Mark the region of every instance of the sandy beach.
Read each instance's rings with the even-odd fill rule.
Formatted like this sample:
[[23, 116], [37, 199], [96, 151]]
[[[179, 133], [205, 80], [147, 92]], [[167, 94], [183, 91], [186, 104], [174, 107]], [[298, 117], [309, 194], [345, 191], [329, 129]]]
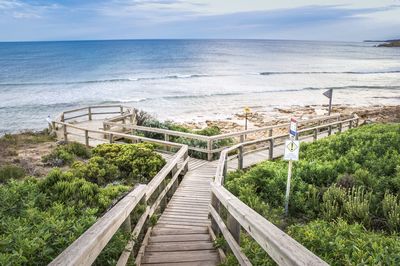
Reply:
[[[291, 117], [295, 117], [299, 119], [308, 119], [316, 116], [327, 115], [328, 111], [328, 105], [306, 105], [304, 106], [296, 106], [281, 108], [276, 108], [270, 112], [253, 112], [248, 115], [248, 129], [263, 127], [287, 122]], [[377, 122], [400, 122], [400, 105], [376, 105], [360, 107], [354, 107], [347, 105], [332, 105], [332, 115], [336, 115], [349, 116], [356, 113], [360, 118], [360, 123]], [[225, 119], [211, 120], [206, 120], [205, 122], [195, 123], [182, 123], [185, 125], [194, 129], [200, 129], [209, 126], [218, 126], [223, 133], [234, 132], [244, 130], [245, 126], [245, 113], [235, 113]]]

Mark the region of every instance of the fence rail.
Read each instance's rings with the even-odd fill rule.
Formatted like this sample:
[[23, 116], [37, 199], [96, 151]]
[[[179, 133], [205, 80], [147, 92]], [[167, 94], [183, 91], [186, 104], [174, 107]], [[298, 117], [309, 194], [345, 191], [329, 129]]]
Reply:
[[[214, 157], [214, 155], [217, 155], [229, 146], [214, 148], [215, 144], [223, 140], [232, 139], [240, 142], [244, 142], [248, 136], [252, 134], [267, 133], [268, 136], [272, 136], [274, 130], [285, 129], [289, 126], [289, 123], [283, 123], [276, 125], [241, 131], [221, 134], [213, 136], [207, 136], [184, 132], [181, 132], [165, 129], [156, 128], [140, 126], [134, 124], [118, 123], [114, 121], [105, 121], [103, 124], [106, 131], [112, 129], [117, 130], [119, 127], [122, 132], [129, 131], [133, 132], [136, 131], [163, 135], [164, 141], [179, 142], [179, 138], [183, 138], [189, 140], [189, 150], [204, 153], [210, 162]], [[333, 121], [337, 121], [340, 119], [340, 115], [334, 115], [330, 116], [323, 116], [311, 119], [299, 121], [299, 126], [300, 128], [313, 123], [318, 123], [318, 125], [327, 124]], [[190, 143], [190, 141], [198, 145], [202, 144], [200, 147]]]
[[97, 105], [95, 106], [91, 106], [73, 109], [67, 110], [61, 113], [55, 120], [56, 121], [60, 122], [64, 122], [78, 118], [85, 117], [89, 118], [88, 119], [88, 120], [92, 120], [94, 115], [108, 115], [112, 114], [113, 115], [118, 114], [122, 115], [125, 113], [132, 113], [132, 107], [129, 107], [121, 105]]
[[[212, 229], [216, 235], [222, 234], [231, 250], [241, 265], [252, 265], [240, 248], [240, 236], [242, 229], [265, 250], [274, 261], [280, 265], [327, 265], [324, 261], [289, 236], [245, 204], [242, 202], [224, 187], [224, 181], [228, 171], [228, 161], [234, 158], [238, 158], [237, 169], [243, 169], [244, 163], [244, 149], [262, 143], [268, 143], [267, 149], [269, 149], [269, 160], [274, 158], [273, 149], [279, 144], [279, 140], [286, 139], [289, 134], [283, 134], [258, 140], [240, 143], [222, 151], [218, 162], [215, 179], [211, 186], [212, 199], [211, 197], [210, 213], [212, 224]], [[318, 134], [326, 133], [329, 136], [335, 129], [340, 133], [345, 127], [350, 128], [358, 126], [359, 119], [356, 114], [354, 117], [344, 120], [302, 129], [298, 131], [298, 138], [310, 138], [310, 133], [314, 140], [318, 139]], [[228, 154], [236, 151], [237, 155], [229, 158]], [[222, 217], [226, 212], [226, 225]], [[226, 211], [222, 211], [223, 207]]]

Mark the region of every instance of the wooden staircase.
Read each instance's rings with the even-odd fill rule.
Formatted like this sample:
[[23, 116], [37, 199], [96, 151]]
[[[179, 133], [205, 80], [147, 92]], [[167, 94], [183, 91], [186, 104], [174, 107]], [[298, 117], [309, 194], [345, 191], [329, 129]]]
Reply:
[[216, 163], [190, 159], [189, 163], [191, 171], [187, 172], [182, 181], [168, 205], [156, 224], [142, 247], [144, 252], [138, 264], [143, 265], [218, 265], [220, 261], [218, 253], [213, 244], [209, 231], [210, 221], [208, 218], [210, 199], [210, 185], [216, 170]]

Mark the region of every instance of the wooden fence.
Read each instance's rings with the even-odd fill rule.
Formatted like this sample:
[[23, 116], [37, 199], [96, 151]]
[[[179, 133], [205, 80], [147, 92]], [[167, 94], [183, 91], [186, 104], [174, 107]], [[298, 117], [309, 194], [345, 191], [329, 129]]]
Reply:
[[132, 107], [129, 107], [121, 105], [99, 105], [97, 106], [91, 106], [73, 109], [62, 112], [55, 120], [59, 122], [64, 122], [78, 119], [83, 117], [87, 117], [87, 120], [92, 120], [93, 116], [97, 116], [114, 115], [118, 115], [116, 114], [122, 115], [125, 113], [132, 113]]
[[[212, 196], [210, 208], [210, 214], [212, 222], [212, 229], [216, 235], [222, 234], [231, 250], [241, 265], [251, 265], [251, 262], [241, 250], [240, 245], [240, 236], [242, 229], [265, 250], [274, 261], [280, 265], [327, 265], [325, 262], [260, 215], [255, 211], [242, 202], [224, 187], [224, 182], [228, 169], [228, 161], [233, 158], [228, 156], [231, 153], [236, 153], [235, 157], [238, 159], [237, 169], [243, 169], [246, 147], [254, 147], [255, 144], [266, 143], [269, 150], [269, 159], [273, 158], [273, 148], [284, 140], [288, 138], [288, 134], [277, 135], [262, 139], [248, 142], [244, 142], [233, 146], [222, 151], [218, 164], [215, 180], [211, 185], [211, 190]], [[346, 128], [358, 127], [359, 119], [356, 115], [353, 118], [299, 130], [298, 139], [313, 137], [315, 141], [319, 134], [330, 134], [334, 132], [340, 132]], [[225, 213], [227, 217], [223, 217]]]
[[[219, 142], [228, 139], [236, 142], [244, 142], [250, 135], [266, 133], [268, 136], [272, 136], [274, 132], [279, 131], [286, 130], [290, 123], [283, 123], [276, 125], [241, 131], [210, 136], [205, 136], [191, 133], [181, 132], [171, 130], [156, 128], [140, 126], [133, 124], [124, 124], [108, 121], [104, 121], [104, 129], [108, 130], [112, 128], [116, 131], [118, 127], [122, 131], [143, 132], [163, 135], [164, 141], [176, 142], [183, 139], [190, 140], [185, 142], [189, 144], [189, 150], [206, 154], [206, 158], [210, 161], [217, 155], [229, 146], [224, 146], [215, 148], [214, 146]], [[331, 116], [324, 116], [306, 120], [301, 120], [298, 122], [300, 128], [304, 128], [305, 126], [314, 124], [317, 126], [327, 125], [333, 121], [337, 121], [341, 118], [338, 114]], [[200, 142], [205, 147], [198, 146]], [[197, 146], [193, 145], [197, 143]]]

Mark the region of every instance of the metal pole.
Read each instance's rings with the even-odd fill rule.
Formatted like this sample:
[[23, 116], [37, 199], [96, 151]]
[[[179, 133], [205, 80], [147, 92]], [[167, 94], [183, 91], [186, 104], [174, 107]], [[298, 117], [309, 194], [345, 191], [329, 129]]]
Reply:
[[289, 201], [290, 187], [292, 171], [292, 160], [289, 160], [288, 172], [287, 183], [285, 199], [285, 215], [288, 216], [288, 209]]

